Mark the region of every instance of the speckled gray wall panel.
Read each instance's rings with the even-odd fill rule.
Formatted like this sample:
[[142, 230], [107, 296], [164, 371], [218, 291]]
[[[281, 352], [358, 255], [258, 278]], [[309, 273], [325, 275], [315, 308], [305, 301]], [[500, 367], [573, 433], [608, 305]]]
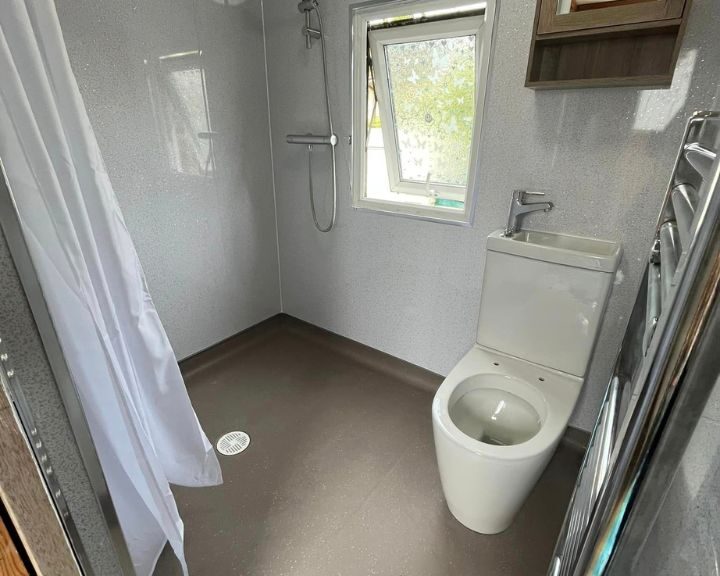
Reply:
[[[285, 145], [284, 134], [325, 131], [319, 47], [307, 51], [301, 33], [302, 17], [288, 0], [265, 0], [265, 10], [284, 312], [445, 375], [472, 345], [476, 331], [486, 235], [504, 225], [511, 191], [516, 188], [547, 190], [556, 207], [550, 214], [533, 215], [524, 221], [527, 227], [623, 241], [625, 252], [619, 285], [615, 286], [589, 377], [571, 424], [587, 429], [592, 426], [634, 300], [642, 265], [687, 115], [697, 109], [717, 108], [720, 43], [716, 22], [720, 21], [720, 3], [713, 0], [694, 1], [673, 87], [668, 90], [642, 90], [629, 88], [547, 91], [533, 91], [523, 87], [535, 7], [533, 0], [500, 0], [494, 51], [481, 144], [478, 201], [473, 226], [467, 228], [352, 210], [349, 187], [350, 150], [345, 140], [351, 129], [349, 0], [321, 2], [326, 22], [332, 106], [340, 139], [338, 219], [336, 229], [325, 236], [313, 228], [307, 194], [307, 158], [302, 147]], [[328, 187], [317, 187], [318, 204], [327, 208]], [[316, 182], [329, 182], [318, 167]]]
[[[55, 0], [73, 68], [116, 193], [148, 279], [149, 288], [178, 358], [184, 358], [280, 311], [280, 302], [276, 235], [260, 0], [231, 1], [201, 0], [82, 0]], [[201, 107], [170, 108], [170, 99], [151, 98], [150, 89], [164, 71], [186, 67], [198, 69], [199, 58], [191, 56], [160, 62], [159, 56], [202, 50], [217, 167], [213, 178], [172, 170], [161, 125], [171, 115], [176, 131], [203, 132], [204, 112]], [[196, 78], [179, 86], [193, 102], [203, 98]]]
[[76, 524], [95, 574], [112, 576], [121, 573], [115, 552], [79, 452], [58, 390], [46, 357], [43, 346], [4, 237], [0, 230], [0, 335], [4, 340], [14, 368], [30, 406], [39, 431], [45, 444], [58, 480]]
[[639, 576], [673, 576], [680, 574], [687, 576], [704, 576], [718, 573], [718, 549], [720, 545], [720, 517], [717, 512], [720, 507], [720, 380], [715, 385], [712, 395], [694, 432], [653, 527], [639, 556], [635, 574]]

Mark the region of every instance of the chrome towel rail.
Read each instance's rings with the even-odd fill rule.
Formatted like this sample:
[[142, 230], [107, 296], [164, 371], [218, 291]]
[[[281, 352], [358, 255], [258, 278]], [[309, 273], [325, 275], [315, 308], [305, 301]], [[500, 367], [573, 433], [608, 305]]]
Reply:
[[[709, 348], [703, 337], [713, 331], [720, 333], [720, 319], [716, 331], [713, 319], [720, 318], [720, 162], [716, 155], [720, 147], [720, 112], [698, 112], [688, 121], [667, 189], [648, 258], [644, 277], [590, 442], [548, 573], [553, 576], [576, 576], [632, 573], [629, 569], [652, 511], [661, 501], [677, 462], [658, 464], [654, 450], [669, 438], [664, 432], [665, 423], [682, 420], [690, 422], [697, 411], [680, 415], [673, 399], [688, 391], [712, 385], [714, 378], [694, 380], [689, 376], [698, 365], [720, 373], [720, 357], [715, 353], [702, 355], [701, 351]], [[662, 481], [647, 472], [651, 468], [663, 472]], [[644, 503], [642, 509], [633, 509], [637, 498]]]
[[643, 351], [646, 353], [650, 345], [660, 315], [661, 307], [661, 271], [658, 250], [654, 255], [648, 267], [647, 282], [646, 315], [645, 328], [643, 342]]
[[705, 179], [709, 176], [712, 165], [715, 160], [716, 156], [715, 152], [695, 142], [689, 143], [684, 146], [684, 155], [690, 165]]
[[669, 300], [670, 293], [678, 263], [682, 252], [677, 224], [673, 221], [668, 221], [662, 225], [659, 232], [660, 248], [660, 256], [661, 296], [661, 305], [666, 305]]
[[692, 235], [692, 229], [698, 198], [696, 189], [690, 184], [679, 184], [672, 189], [671, 196], [672, 204], [676, 219], [681, 246], [688, 246]]
[[[584, 466], [590, 473], [582, 475], [582, 480], [577, 486], [569, 512], [568, 526], [570, 527], [563, 552], [563, 557], [576, 557], [579, 553], [582, 543], [582, 529], [590, 520], [595, 502], [603, 485], [611, 459], [612, 450], [616, 431], [616, 422], [619, 386], [619, 380], [614, 378], [607, 390], [599, 418], [602, 425], [597, 427], [589, 448]], [[551, 567], [551, 576], [571, 576], [572, 565], [568, 563], [562, 563], [559, 556], [556, 556]]]

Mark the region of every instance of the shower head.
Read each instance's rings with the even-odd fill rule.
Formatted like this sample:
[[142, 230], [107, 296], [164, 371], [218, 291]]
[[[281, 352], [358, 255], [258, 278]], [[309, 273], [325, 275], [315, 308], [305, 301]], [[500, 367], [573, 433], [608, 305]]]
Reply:
[[[304, 14], [305, 24], [302, 30], [302, 32], [306, 40], [306, 48], [310, 49], [312, 45], [312, 39], [320, 39], [322, 35], [321, 32], [321, 19], [319, 9], [319, 5], [317, 0], [301, 0], [297, 7], [299, 11]], [[316, 29], [311, 26], [311, 13], [315, 10], [319, 24], [319, 29]]]
[[315, 9], [317, 2], [316, 0], [301, 0], [298, 6], [298, 10], [302, 13], [308, 13]]

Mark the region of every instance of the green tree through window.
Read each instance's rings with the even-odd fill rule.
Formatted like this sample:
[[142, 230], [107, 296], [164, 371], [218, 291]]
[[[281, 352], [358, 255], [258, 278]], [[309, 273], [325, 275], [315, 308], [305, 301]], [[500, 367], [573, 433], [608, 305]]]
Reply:
[[437, 183], [459, 186], [467, 186], [475, 106], [475, 35], [386, 45], [385, 49], [399, 157], [399, 164], [402, 180]]

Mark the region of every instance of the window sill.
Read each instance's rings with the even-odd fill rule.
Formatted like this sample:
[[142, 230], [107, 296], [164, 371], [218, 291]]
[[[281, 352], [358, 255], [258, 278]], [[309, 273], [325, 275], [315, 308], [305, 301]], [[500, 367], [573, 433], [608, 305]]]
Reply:
[[459, 210], [433, 206], [416, 205], [405, 203], [387, 201], [378, 199], [362, 198], [353, 201], [353, 208], [361, 210], [440, 223], [463, 226], [467, 227], [471, 226], [471, 210], [467, 205], [463, 211]]

